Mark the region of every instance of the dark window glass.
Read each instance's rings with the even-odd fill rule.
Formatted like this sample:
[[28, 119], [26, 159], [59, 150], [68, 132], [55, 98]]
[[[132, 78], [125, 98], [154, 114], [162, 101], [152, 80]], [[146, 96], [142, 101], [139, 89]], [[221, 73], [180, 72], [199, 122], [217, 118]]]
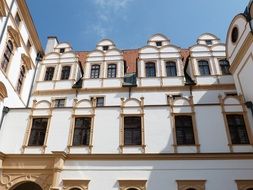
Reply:
[[221, 69], [221, 71], [223, 75], [227, 75], [230, 74], [229, 68], [230, 68], [229, 62], [226, 60], [219, 60], [219, 64]]
[[167, 76], [177, 76], [177, 72], [176, 63], [172, 61], [168, 61], [170, 62], [166, 62], [166, 72]]
[[194, 188], [187, 188], [189, 189], [185, 189], [188, 190], [197, 190]]
[[25, 75], [26, 72], [25, 67], [26, 66], [22, 65], [20, 71], [18, 82], [17, 87], [17, 91], [20, 95], [22, 87]]
[[104, 51], [107, 51], [109, 48], [109, 46], [104, 46], [102, 47]]
[[40, 146], [44, 145], [44, 141], [47, 127], [48, 119], [49, 118], [34, 118], [32, 123], [32, 127], [29, 140], [28, 146]]
[[55, 107], [59, 108], [60, 107], [64, 107], [65, 105], [65, 99], [55, 99]]
[[237, 114], [228, 114], [230, 115], [226, 115], [227, 120], [232, 144], [249, 144], [249, 140], [247, 132], [244, 121], [243, 115]]
[[91, 68], [91, 78], [99, 78], [100, 72], [100, 65], [92, 65]]
[[80, 190], [82, 189], [76, 188], [72, 188], [69, 190]]
[[104, 97], [96, 97], [96, 105], [97, 107], [101, 107], [104, 106]]
[[232, 29], [231, 38], [232, 42], [235, 43], [237, 41], [238, 37], [238, 29], [239, 28], [235, 27]]
[[45, 81], [49, 81], [53, 79], [54, 72], [55, 68], [53, 67], [48, 67], [47, 66], [45, 75], [44, 79]]
[[65, 52], [65, 48], [60, 48], [60, 53], [64, 53]]
[[162, 41], [157, 41], [156, 44], [156, 46], [159, 46], [157, 47], [162, 46]]
[[202, 60], [198, 61], [198, 63], [199, 71], [200, 75], [210, 75], [210, 72], [209, 65], [208, 61]]
[[18, 26], [20, 25], [21, 21], [19, 14], [17, 13], [15, 17], [15, 21]]
[[116, 76], [117, 71], [117, 67], [116, 64], [109, 64], [108, 66], [107, 77], [110, 78], [115, 78]]
[[208, 45], [212, 45], [212, 40], [205, 40], [206, 44]]
[[194, 145], [195, 143], [193, 128], [192, 121], [192, 116], [180, 115], [182, 116], [175, 116], [175, 121], [176, 133], [176, 137], [177, 145]]
[[155, 77], [156, 75], [155, 63], [146, 63], [146, 77]]
[[247, 188], [247, 190], [253, 190], [253, 188]]
[[141, 145], [141, 117], [135, 116], [131, 117], [124, 117], [124, 144], [127, 145]]
[[61, 80], [65, 80], [69, 79], [70, 72], [71, 68], [70, 66], [64, 66], [63, 68], [62, 66], [61, 79]]
[[1, 67], [4, 71], [5, 73], [6, 71], [11, 58], [13, 51], [13, 43], [9, 40], [8, 40], [5, 50], [1, 64]]
[[137, 190], [139, 189], [133, 188], [129, 188], [126, 190]]
[[29, 40], [28, 39], [26, 46], [27, 46], [27, 50], [30, 51], [32, 45], [31, 44]]
[[90, 137], [91, 117], [79, 117], [75, 119], [74, 137], [73, 138], [73, 146], [85, 145], [89, 145]]

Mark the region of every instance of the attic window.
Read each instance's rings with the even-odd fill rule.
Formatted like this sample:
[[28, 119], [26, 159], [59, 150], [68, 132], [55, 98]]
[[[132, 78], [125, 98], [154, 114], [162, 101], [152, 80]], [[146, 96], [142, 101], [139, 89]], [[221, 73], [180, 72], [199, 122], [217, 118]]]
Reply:
[[156, 46], [160, 46], [158, 47], [162, 46], [162, 41], [157, 41], [156, 44]]
[[238, 37], [238, 29], [239, 28], [235, 27], [232, 29], [231, 38], [232, 42], [235, 43], [237, 41]]
[[109, 46], [103, 46], [103, 51], [107, 51], [109, 48]]
[[212, 45], [212, 40], [206, 40], [205, 39], [206, 45]]
[[60, 53], [64, 53], [65, 52], [65, 48], [60, 48]]

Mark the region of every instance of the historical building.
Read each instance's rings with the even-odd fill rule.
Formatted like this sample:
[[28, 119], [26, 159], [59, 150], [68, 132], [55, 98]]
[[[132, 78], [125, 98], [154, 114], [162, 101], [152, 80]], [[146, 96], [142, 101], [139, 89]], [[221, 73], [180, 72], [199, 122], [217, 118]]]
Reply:
[[[193, 46], [183, 49], [175, 45], [164, 34], [155, 34], [148, 39], [146, 44], [138, 49], [120, 50], [112, 40], [105, 39], [97, 43], [95, 51], [74, 51], [69, 43], [59, 42], [55, 36], [49, 36], [44, 55], [28, 10], [24, 1], [20, 0], [11, 2], [0, 0], [1, 26], [3, 33], [1, 44], [1, 62], [0, 105], [3, 110], [0, 134], [0, 190], [94, 190], [98, 189], [119, 190], [153, 190], [157, 189], [196, 190], [226, 189], [237, 190], [253, 190], [253, 127], [252, 106], [253, 94], [251, 86], [253, 58], [252, 31], [252, 0], [244, 13], [236, 16], [229, 29], [226, 45], [222, 43], [215, 35], [207, 33], [200, 35]], [[19, 39], [20, 46], [16, 45]]]

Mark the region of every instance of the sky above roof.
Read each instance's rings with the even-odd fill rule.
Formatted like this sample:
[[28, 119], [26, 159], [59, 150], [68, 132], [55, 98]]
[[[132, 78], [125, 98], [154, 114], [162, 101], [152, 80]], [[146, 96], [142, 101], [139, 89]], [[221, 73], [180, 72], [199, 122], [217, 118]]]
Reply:
[[103, 39], [111, 39], [119, 49], [130, 49], [139, 48], [145, 46], [148, 40], [153, 34], [162, 33], [170, 39], [172, 44], [176, 45], [182, 48], [187, 48], [195, 44], [198, 37], [202, 34], [207, 32], [216, 35], [224, 43], [229, 25], [236, 14], [243, 12], [249, 1], [250, 0], [45, 0], [41, 1], [35, 0], [27, 0], [28, 5], [42, 43], [43, 47], [45, 47], [48, 36], [56, 36], [60, 42], [69, 42], [75, 51], [81, 51], [86, 50], [90, 51], [95, 49], [97, 43]]

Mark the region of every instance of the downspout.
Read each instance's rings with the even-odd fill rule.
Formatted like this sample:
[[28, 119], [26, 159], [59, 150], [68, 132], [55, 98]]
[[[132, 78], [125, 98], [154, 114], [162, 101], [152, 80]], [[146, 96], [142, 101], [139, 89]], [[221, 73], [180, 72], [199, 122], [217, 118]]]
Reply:
[[26, 107], [27, 108], [28, 108], [30, 100], [33, 87], [34, 83], [35, 83], [35, 79], [36, 75], [39, 62], [42, 61], [43, 55], [41, 52], [38, 52], [36, 58], [36, 62], [35, 69], [32, 80], [30, 88], [27, 102]]
[[8, 21], [10, 17], [11, 13], [15, 0], [12, 0], [10, 8], [8, 14], [6, 18], [6, 20], [4, 24], [3, 28], [1, 32], [0, 40], [0, 44], [1, 44], [3, 39], [4, 33], [7, 27]]
[[9, 112], [9, 108], [5, 106], [4, 106], [2, 110], [2, 114], [0, 124], [0, 130], [2, 126], [2, 125], [5, 115]]

